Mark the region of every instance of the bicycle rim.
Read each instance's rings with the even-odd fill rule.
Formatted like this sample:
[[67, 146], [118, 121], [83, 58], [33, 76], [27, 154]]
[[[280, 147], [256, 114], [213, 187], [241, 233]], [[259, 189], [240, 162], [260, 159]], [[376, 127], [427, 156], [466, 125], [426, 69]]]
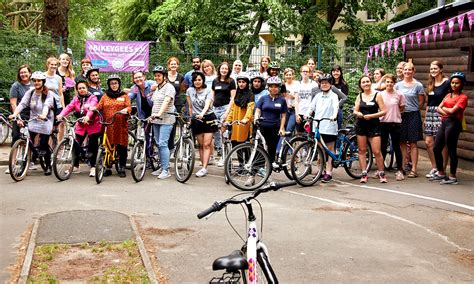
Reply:
[[61, 181], [69, 179], [73, 171], [74, 159], [73, 145], [71, 145], [70, 140], [66, 139], [61, 142], [53, 151], [53, 162], [52, 166], [55, 176]]
[[176, 180], [184, 184], [191, 176], [194, 168], [195, 159], [194, 146], [192, 139], [184, 139], [181, 144], [182, 145], [178, 144], [175, 154], [175, 164], [174, 162], [175, 176]]
[[133, 178], [136, 182], [140, 182], [143, 178], [145, 174], [146, 168], [146, 159], [144, 143], [142, 142], [137, 142], [134, 146], [132, 150], [131, 165], [131, 173]]
[[254, 154], [252, 153], [254, 150], [254, 145], [249, 143], [241, 144], [233, 148], [228, 155], [224, 163], [225, 165], [225, 174], [230, 183], [237, 188], [244, 191], [250, 191], [258, 188], [265, 184], [271, 173], [271, 166], [269, 156], [263, 148], [257, 147]]
[[314, 185], [321, 176], [323, 171], [325, 167], [325, 158], [322, 150], [319, 146], [315, 147], [315, 144], [311, 141], [307, 141], [298, 146], [292, 156], [290, 166], [291, 164], [291, 172], [296, 182], [302, 186], [309, 186]]
[[[352, 136], [349, 140], [351, 142], [346, 142], [346, 144], [343, 151], [344, 151], [343, 156], [345, 160], [344, 167], [345, 170], [348, 175], [355, 179], [361, 178], [362, 176], [363, 169], [361, 169], [359, 161], [359, 155], [358, 151], [357, 138], [356, 136]], [[367, 147], [366, 157], [365, 157], [367, 165], [364, 170], [368, 172], [372, 165], [373, 160], [372, 155], [372, 151], [369, 143]]]
[[293, 138], [287, 143], [283, 143], [282, 158], [282, 164], [283, 170], [288, 179], [292, 180], [294, 179], [290, 168], [291, 162], [291, 158], [297, 147], [304, 142], [308, 140], [307, 139], [303, 137], [298, 137], [298, 136]]
[[95, 169], [96, 169], [95, 175], [95, 179], [97, 184], [101, 183], [102, 180], [104, 176], [105, 170], [105, 151], [103, 148], [99, 148], [99, 151], [96, 160], [96, 165]]
[[21, 139], [15, 142], [11, 149], [9, 156], [9, 167], [10, 175], [14, 181], [18, 182], [24, 179], [25, 175], [26, 176], [30, 160], [30, 153], [27, 152], [26, 141]]
[[159, 169], [160, 168], [159, 149], [155, 142], [153, 140], [151, 148], [151, 153], [149, 158], [152, 170], [155, 171]]

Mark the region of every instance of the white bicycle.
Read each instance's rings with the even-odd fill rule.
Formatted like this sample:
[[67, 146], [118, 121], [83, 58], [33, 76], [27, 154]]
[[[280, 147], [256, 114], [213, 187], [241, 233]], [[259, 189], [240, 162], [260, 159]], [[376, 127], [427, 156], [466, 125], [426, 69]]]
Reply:
[[[265, 192], [278, 190], [284, 187], [295, 185], [293, 181], [279, 183], [271, 182], [270, 184], [259, 188], [250, 194], [242, 193], [224, 201], [217, 201], [209, 208], [196, 215], [200, 220], [214, 212], [218, 212], [230, 204], [244, 204], [247, 210], [246, 214], [248, 231], [246, 241], [238, 234], [244, 243], [242, 247], [238, 250], [233, 251], [230, 255], [217, 258], [213, 263], [213, 270], [225, 270], [221, 277], [211, 278], [210, 283], [238, 283], [242, 280], [243, 283], [253, 284], [258, 283], [279, 283], [274, 270], [271, 265], [268, 255], [268, 247], [260, 240], [257, 225], [257, 219], [253, 211], [252, 202], [259, 195]], [[256, 200], [260, 207], [261, 217], [261, 226], [263, 226], [263, 212], [260, 203]], [[239, 199], [234, 198], [242, 194], [249, 195], [245, 198]], [[232, 224], [228, 221], [230, 226], [233, 228]]]

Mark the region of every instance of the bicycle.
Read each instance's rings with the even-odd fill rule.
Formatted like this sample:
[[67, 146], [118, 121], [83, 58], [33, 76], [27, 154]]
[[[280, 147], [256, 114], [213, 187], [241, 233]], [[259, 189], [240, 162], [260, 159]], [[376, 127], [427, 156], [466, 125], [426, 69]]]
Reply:
[[[351, 135], [352, 128], [342, 129], [338, 131], [338, 139], [340, 139], [339, 148], [337, 148], [336, 153], [332, 152], [326, 145], [319, 131], [319, 125], [322, 120], [330, 120], [329, 118], [317, 119], [310, 118], [307, 120], [316, 122], [316, 126], [314, 129], [314, 134], [312, 138], [298, 146], [291, 159], [291, 171], [296, 182], [302, 186], [310, 186], [315, 184], [321, 176], [325, 168], [327, 156], [329, 155], [332, 159], [332, 164], [335, 169], [342, 165], [348, 175], [355, 179], [362, 177], [362, 170], [357, 168], [355, 162], [359, 160], [358, 153], [357, 139], [356, 135]], [[366, 172], [372, 167], [372, 151], [369, 144], [366, 155], [367, 163]]]
[[177, 144], [176, 145], [174, 156], [174, 163], [175, 177], [178, 182], [185, 183], [191, 176], [194, 168], [195, 160], [195, 156], [194, 141], [190, 127], [190, 124], [186, 122], [188, 117], [178, 113], [169, 113], [176, 116], [178, 123], [182, 125], [180, 136]]
[[[232, 143], [230, 139], [231, 137], [232, 126], [241, 124], [241, 122], [237, 120], [230, 123], [222, 123], [222, 122], [218, 120], [214, 121], [218, 124], [219, 134], [220, 135], [221, 135], [222, 150], [221, 159], [218, 163], [218, 167], [224, 166], [226, 157], [227, 157], [232, 149]], [[229, 184], [229, 180], [226, 175], [224, 176], [226, 184]], [[224, 125], [225, 129], [222, 133], [220, 130]]]
[[[134, 115], [134, 120], [137, 121], [136, 137], [137, 141], [133, 147], [131, 157], [131, 171], [133, 179], [137, 182], [142, 181], [146, 171], [147, 165], [147, 161], [152, 170], [155, 171], [159, 169], [160, 165], [159, 155], [159, 151], [158, 147], [155, 142], [152, 129], [152, 125], [148, 122], [154, 117], [150, 117], [145, 119], [141, 119]], [[150, 130], [150, 134], [147, 140], [145, 133]]]
[[388, 141], [386, 151], [386, 153], [384, 157], [384, 166], [386, 170], [390, 170], [393, 169], [395, 159], [394, 148], [393, 148], [391, 136], [389, 134]]
[[30, 119], [26, 121], [22, 121], [20, 117], [17, 117], [13, 120], [16, 124], [16, 121], [21, 121], [25, 124], [20, 130], [20, 137], [12, 146], [9, 156], [9, 171], [10, 175], [14, 181], [18, 182], [23, 180], [27, 173], [31, 158], [34, 156], [39, 157], [42, 167], [46, 167], [44, 159], [44, 153], [39, 152], [39, 146], [35, 146], [33, 141], [30, 136], [30, 133], [28, 127], [28, 123], [34, 120], [40, 120], [38, 116]]
[[[287, 182], [277, 183], [273, 182], [252, 192], [248, 197], [237, 200], [235, 197], [241, 194], [236, 195], [229, 199], [222, 201], [217, 201], [209, 208], [199, 213], [197, 217], [201, 219], [213, 213], [226, 208], [225, 212], [227, 217], [227, 206], [230, 204], [244, 204], [246, 209], [247, 223], [247, 238], [246, 240], [234, 230], [244, 243], [242, 247], [238, 250], [233, 251], [230, 255], [217, 258], [213, 263], [213, 270], [226, 270], [221, 277], [211, 279], [210, 283], [240, 283], [241, 277], [244, 284], [262, 283], [263, 276], [267, 283], [278, 283], [278, 279], [269, 259], [268, 247], [261, 241], [262, 231], [258, 232], [257, 221], [252, 205], [252, 201], [256, 200], [260, 207], [261, 217], [261, 229], [263, 226], [263, 211], [260, 203], [256, 198], [262, 193], [270, 191], [276, 191], [281, 188], [297, 184], [293, 181]], [[234, 229], [228, 218], [228, 223]]]
[[[1, 144], [5, 143], [10, 136], [11, 132], [12, 126], [8, 119], [8, 117], [11, 113], [9, 110], [3, 107], [0, 107], [0, 144]], [[3, 106], [5, 100], [4, 98], [0, 98], [0, 102]]]

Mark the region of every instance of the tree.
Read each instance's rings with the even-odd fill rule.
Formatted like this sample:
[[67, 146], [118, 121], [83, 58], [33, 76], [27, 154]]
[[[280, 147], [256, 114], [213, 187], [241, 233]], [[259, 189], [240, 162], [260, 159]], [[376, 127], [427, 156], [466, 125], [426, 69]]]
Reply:
[[44, 8], [43, 12], [45, 25], [45, 31], [50, 32], [52, 41], [53, 41], [59, 46], [60, 44], [65, 51], [67, 47], [67, 40], [69, 35], [68, 28], [68, 22], [69, 0], [44, 0]]

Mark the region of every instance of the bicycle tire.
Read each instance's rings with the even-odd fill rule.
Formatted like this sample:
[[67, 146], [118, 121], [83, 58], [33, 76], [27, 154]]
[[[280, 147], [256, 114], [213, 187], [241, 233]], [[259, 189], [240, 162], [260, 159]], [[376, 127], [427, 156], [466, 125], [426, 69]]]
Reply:
[[189, 138], [183, 139], [181, 144], [178, 144], [175, 153], [175, 160], [174, 164], [175, 176], [176, 180], [181, 183], [185, 183], [190, 178], [192, 174], [194, 169], [195, 159], [195, 154], [194, 145], [193, 141]]
[[[57, 137], [54, 133], [50, 135], [50, 139], [48, 144], [49, 148], [49, 152], [52, 154], [54, 150], [58, 144], [57, 141]], [[44, 172], [45, 171], [47, 170], [48, 165], [45, 164], [44, 157], [42, 155], [39, 159], [40, 165]], [[49, 165], [52, 166], [52, 165], [53, 164]]]
[[389, 137], [387, 145], [386, 154], [384, 160], [384, 166], [386, 170], [390, 170], [393, 169], [394, 159], [394, 152], [390, 136]]
[[105, 172], [106, 168], [105, 161], [105, 149], [101, 146], [99, 149], [96, 160], [95, 175], [95, 179], [97, 184], [99, 184], [102, 182]]
[[288, 179], [292, 180], [294, 179], [290, 168], [291, 157], [295, 150], [301, 143], [298, 142], [302, 142], [307, 141], [307, 138], [306, 138], [302, 136], [294, 136], [288, 143], [290, 144], [283, 143], [282, 156], [283, 171]]
[[182, 136], [182, 129], [183, 125], [180, 121], [179, 123], [179, 119], [177, 119], [175, 125], [176, 129], [175, 130], [175, 134], [173, 138], [174, 140], [173, 144], [175, 148], [176, 148], [179, 143], [180, 140]]
[[322, 174], [325, 167], [325, 156], [323, 151], [319, 145], [316, 148], [313, 141], [306, 141], [299, 145], [292, 156], [290, 165], [291, 167], [291, 172], [294, 179], [298, 184], [304, 187], [314, 185], [318, 181]]
[[138, 182], [142, 181], [145, 174], [146, 168], [146, 158], [145, 149], [143, 141], [139, 141], [133, 146], [131, 160], [131, 172], [133, 179], [137, 182]]
[[52, 166], [54, 174], [58, 180], [63, 181], [68, 180], [72, 174], [74, 165], [74, 159], [75, 155], [73, 147], [75, 146], [70, 144], [70, 139], [65, 139], [59, 143], [56, 147], [53, 152], [52, 162]]
[[[362, 170], [359, 165], [359, 158], [357, 140], [357, 136], [355, 135], [349, 138], [350, 143], [345, 142], [346, 144], [343, 151], [343, 156], [346, 161], [352, 160], [352, 161], [344, 163], [344, 168], [347, 174], [352, 178], [357, 179], [362, 177]], [[367, 146], [366, 158], [367, 166], [365, 170], [368, 172], [372, 166], [373, 160], [373, 156], [371, 148], [369, 142]], [[354, 163], [357, 162], [357, 166], [356, 163]]]
[[[125, 168], [127, 168], [131, 167], [131, 157], [132, 157], [131, 153], [134, 145], [136, 144], [137, 140], [135, 133], [131, 131], [128, 131], [128, 136], [127, 155], [127, 159], [126, 163]], [[116, 163], [117, 167], [118, 167], [118, 158]], [[118, 157], [117, 155], [116, 157]]]
[[152, 140], [151, 153], [149, 158], [152, 170], [155, 171], [159, 169], [160, 168], [160, 164], [159, 149], [157, 144], [153, 141]]
[[0, 144], [2, 144], [6, 142], [10, 134], [10, 128], [8, 124], [4, 121], [3, 120], [3, 116], [2, 114], [2, 118], [0, 121]]
[[26, 153], [26, 140], [22, 139], [18, 139], [13, 145], [10, 152], [9, 157], [9, 169], [10, 175], [13, 180], [17, 182], [22, 181], [25, 177], [27, 173], [29, 164], [31, 157], [31, 152]]
[[[236, 146], [231, 150], [224, 163], [225, 174], [230, 183], [237, 188], [243, 191], [251, 191], [260, 187], [266, 183], [271, 174], [272, 170], [268, 154], [262, 147], [258, 146], [254, 157], [253, 161], [250, 161], [250, 157], [254, 147], [254, 145], [250, 143], [245, 143]], [[253, 177], [253, 183], [247, 182]], [[246, 157], [248, 161], [245, 161]]]
[[[232, 149], [232, 145], [230, 141], [226, 141], [228, 142], [225, 142], [223, 147], [222, 150], [222, 155], [221, 160], [222, 158], [225, 162], [225, 159], [229, 154]], [[227, 176], [225, 174], [224, 176], [225, 182], [226, 184], [230, 184], [230, 182]]]

